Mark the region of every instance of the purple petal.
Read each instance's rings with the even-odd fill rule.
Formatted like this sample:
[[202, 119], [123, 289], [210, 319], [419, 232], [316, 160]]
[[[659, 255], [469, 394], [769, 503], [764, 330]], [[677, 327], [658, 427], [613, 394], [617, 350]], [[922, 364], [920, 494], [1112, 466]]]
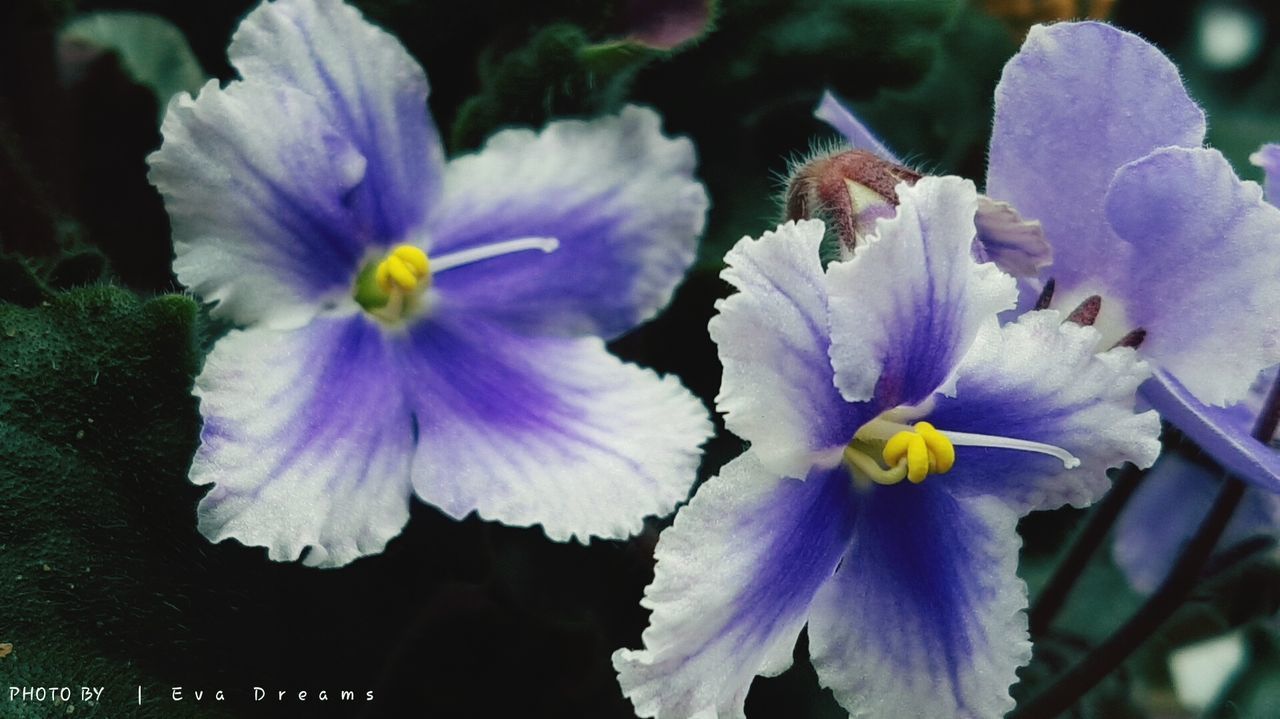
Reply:
[[475, 314], [443, 312], [411, 326], [401, 345], [399, 375], [404, 377], [407, 399], [416, 413], [419, 437], [412, 478], [418, 496], [459, 519], [474, 510], [482, 517], [517, 526], [541, 524], [551, 539], [623, 538], [639, 531], [646, 516], [666, 514], [687, 497], [699, 464], [701, 444], [713, 433], [705, 407], [672, 376], [660, 377], [652, 371], [623, 363], [609, 354], [599, 338], [530, 337], [512, 333], [504, 325]]
[[1156, 152], [1119, 170], [1106, 199], [1106, 214], [1118, 236], [1134, 247], [1135, 264], [1125, 296], [1128, 319], [1148, 332], [1140, 350], [1158, 367], [1173, 376], [1202, 403], [1222, 406], [1242, 399], [1260, 371], [1280, 362], [1280, 326], [1274, 309], [1280, 306], [1280, 211], [1265, 202], [1256, 183], [1239, 181], [1226, 159], [1217, 150], [1172, 148]]
[[527, 330], [598, 334], [608, 338], [628, 330], [662, 308], [694, 258], [708, 203], [704, 187], [692, 177], [695, 160], [692, 144], [685, 138], [671, 139], [661, 134], [659, 116], [647, 109], [628, 107], [619, 115], [590, 121], [555, 121], [539, 134], [524, 130], [507, 130], [494, 135], [478, 154], [452, 160], [447, 169], [445, 196], [436, 221], [431, 252], [437, 255], [516, 238], [555, 237], [560, 248], [550, 254], [518, 253], [449, 270], [436, 277], [439, 291], [451, 303], [502, 316]]
[[745, 698], [754, 675], [776, 676], [791, 664], [792, 651], [814, 595], [831, 576], [850, 540], [856, 513], [852, 482], [844, 468], [817, 472], [802, 480], [775, 477], [750, 450], [724, 467], [720, 475], [703, 485], [658, 542], [656, 574], [641, 603], [653, 611], [640, 650], [621, 649], [612, 657], [624, 695], [630, 698], [640, 716], [676, 719], [695, 716], [742, 716]]
[[993, 323], [998, 312], [1011, 307], [1017, 294], [1013, 280], [991, 264], [978, 264], [972, 257], [977, 194], [971, 182], [954, 177], [925, 177], [913, 186], [898, 185], [900, 204], [896, 217], [878, 222], [876, 235], [847, 261], [832, 263], [827, 270], [832, 344], [831, 353], [838, 388], [848, 401], [859, 402], [874, 399], [875, 411], [922, 402], [949, 379], [984, 323]]
[[213, 312], [242, 324], [266, 321], [278, 326], [299, 326], [325, 303], [347, 300], [361, 258], [369, 244], [370, 229], [358, 203], [352, 203], [351, 191], [365, 180], [366, 158], [326, 119], [311, 96], [289, 88], [235, 82], [222, 90], [211, 80], [194, 101], [184, 93], [171, 104], [162, 129], [165, 140], [161, 148], [150, 156], [150, 179], [164, 196], [173, 229], [176, 256], [174, 268], [179, 280], [205, 300], [219, 302]]
[[1101, 213], [1104, 195], [1117, 168], [1164, 146], [1200, 147], [1205, 131], [1204, 114], [1187, 95], [1175, 66], [1156, 48], [1136, 36], [1102, 23], [1085, 22], [1033, 27], [1020, 51], [1006, 66], [995, 95], [995, 117], [989, 156], [987, 195], [1011, 203], [1025, 217], [1041, 221], [1056, 261], [1048, 271], [1057, 281], [1060, 290], [1069, 291], [1091, 279], [1113, 288], [1121, 281], [1130, 261], [1123, 245], [1115, 241]]
[[902, 164], [892, 151], [873, 135], [869, 129], [828, 90], [827, 89], [814, 113], [815, 117], [825, 122], [840, 133], [853, 148], [870, 152], [892, 163]]
[[199, 505], [199, 530], [214, 543], [232, 537], [245, 544], [267, 547], [272, 560], [295, 560], [306, 550], [304, 562], [314, 566], [339, 566], [365, 555], [379, 552], [407, 521], [411, 461], [414, 445], [411, 409], [403, 402], [393, 359], [380, 329], [363, 316], [317, 319], [302, 329], [284, 332], [260, 328], [232, 332], [216, 344], [195, 384], [204, 423], [202, 441], [189, 474], [195, 484], [216, 484]]
[[1016, 679], [1015, 670], [1031, 658], [1031, 645], [1028, 640], [1025, 584], [1015, 575], [1020, 541], [1015, 530], [1017, 514], [998, 500], [987, 498], [957, 500], [938, 485], [877, 487], [861, 509], [853, 543], [833, 580], [825, 584], [814, 601], [809, 624], [810, 652], [820, 681], [853, 716], [900, 717], [1000, 717], [1015, 706], [1008, 690]]
[[1280, 144], [1266, 144], [1250, 156], [1250, 162], [1264, 170], [1266, 195], [1268, 201], [1274, 205], [1280, 205]]
[[[1179, 555], [1202, 521], [1208, 514], [1221, 485], [1215, 471], [1184, 459], [1173, 453], [1166, 453], [1144, 479], [1118, 521], [1111, 555], [1136, 591], [1146, 594], [1153, 592], [1165, 578]], [[1244, 496], [1218, 544], [1219, 549], [1226, 549], [1258, 536], [1276, 536], [1280, 528], [1280, 496], [1250, 488]]]
[[802, 478], [815, 463], [829, 466], [839, 461], [841, 451], [868, 416], [858, 417], [859, 409], [846, 403], [833, 385], [826, 291], [819, 253], [824, 231], [821, 221], [787, 223], [755, 240], [744, 238], [724, 258], [728, 267], [721, 276], [739, 291], [717, 305], [718, 313], [709, 323], [709, 333], [718, 346], [724, 371], [717, 403], [729, 430], [749, 441], [760, 461], [778, 474]]
[[975, 221], [978, 241], [974, 245], [975, 256], [981, 262], [991, 261], [1004, 271], [1016, 277], [1036, 277], [1042, 268], [1052, 263], [1052, 251], [1044, 236], [1044, 231], [1039, 221], [1025, 219], [1008, 203], [995, 201], [985, 196], [980, 196]]
[[1266, 491], [1280, 494], [1280, 450], [1252, 438], [1252, 430], [1261, 406], [1261, 396], [1251, 398], [1226, 408], [1211, 407], [1198, 402], [1176, 379], [1158, 370], [1153, 377], [1142, 386], [1142, 394], [1161, 415], [1190, 438], [1224, 468], [1237, 476]]
[[1056, 310], [1026, 313], [1017, 322], [984, 331], [958, 371], [955, 398], [939, 396], [927, 418], [938, 430], [992, 435], [1034, 441], [1065, 449], [1080, 461], [1079, 467], [1066, 468], [1060, 458], [1005, 448], [958, 446], [953, 470], [928, 480], [944, 484], [959, 496], [987, 495], [997, 497], [1021, 513], [1068, 505], [1083, 507], [1097, 500], [1111, 486], [1106, 471], [1129, 460], [1142, 467], [1150, 466], [1160, 452], [1160, 421], [1155, 412], [1134, 413], [1136, 389], [1150, 374], [1132, 349], [1117, 349], [1097, 355], [1098, 334], [1094, 329], [1063, 322]]
[[247, 82], [295, 88], [313, 96], [327, 120], [367, 159], [366, 179], [353, 193], [352, 202], [363, 207], [369, 218], [372, 241], [392, 245], [419, 231], [441, 189], [443, 153], [436, 129], [427, 111], [428, 83], [424, 72], [396, 38], [367, 22], [356, 9], [338, 0], [280, 0], [262, 4], [245, 18], [234, 36], [228, 52], [232, 62]]

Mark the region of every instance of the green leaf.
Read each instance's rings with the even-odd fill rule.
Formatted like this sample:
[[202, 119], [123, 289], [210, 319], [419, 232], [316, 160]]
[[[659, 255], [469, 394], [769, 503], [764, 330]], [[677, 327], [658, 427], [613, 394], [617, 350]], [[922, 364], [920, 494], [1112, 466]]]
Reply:
[[[5, 580], [0, 639], [10, 650], [0, 661], [0, 686], [106, 686], [109, 699], [98, 706], [73, 697], [74, 708], [38, 702], [5, 704], [5, 716], [118, 716], [118, 707], [130, 706], [135, 717], [196, 717], [195, 709], [174, 703], [134, 706], [129, 701], [137, 684], [152, 687], [150, 668], [137, 664], [141, 646], [155, 641], [154, 625], [183, 626], [183, 608], [156, 600], [157, 589], [192, 571], [175, 566], [181, 547], [196, 541], [190, 515], [198, 490], [184, 481], [196, 440], [198, 417], [190, 389], [198, 359], [192, 336], [198, 308], [190, 298], [173, 295], [143, 301], [120, 289], [98, 285], [51, 296], [32, 308], [0, 303], [0, 497], [0, 576]], [[205, 706], [198, 716], [218, 716]]]
[[451, 135], [451, 144], [456, 151], [478, 147], [495, 130], [510, 124], [540, 126], [552, 117], [568, 115], [590, 115], [610, 111], [620, 106], [634, 72], [659, 53], [634, 44], [617, 42], [593, 44], [583, 29], [573, 24], [559, 23], [542, 28], [524, 45], [512, 51], [492, 46], [481, 63], [482, 90], [460, 106]]

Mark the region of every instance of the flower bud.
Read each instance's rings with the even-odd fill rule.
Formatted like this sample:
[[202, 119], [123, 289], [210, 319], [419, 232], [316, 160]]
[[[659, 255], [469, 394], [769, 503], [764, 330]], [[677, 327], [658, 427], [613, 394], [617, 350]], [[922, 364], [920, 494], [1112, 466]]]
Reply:
[[912, 170], [862, 150], [847, 150], [807, 161], [794, 170], [788, 184], [785, 200], [786, 220], [821, 219], [837, 237], [841, 254], [846, 257], [874, 230], [876, 219], [894, 216], [898, 202], [895, 188], [901, 181], [912, 185], [922, 176]]

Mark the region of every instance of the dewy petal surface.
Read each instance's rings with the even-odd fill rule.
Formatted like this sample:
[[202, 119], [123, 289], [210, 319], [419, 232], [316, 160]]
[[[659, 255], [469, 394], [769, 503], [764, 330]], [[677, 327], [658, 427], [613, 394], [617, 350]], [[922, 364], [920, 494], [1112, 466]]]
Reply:
[[1280, 326], [1275, 308], [1280, 307], [1280, 211], [1264, 201], [1259, 185], [1239, 180], [1225, 158], [1217, 150], [1168, 148], [1126, 166], [1118, 172], [1106, 198], [1106, 214], [1117, 234], [1141, 253], [1142, 262], [1133, 268], [1126, 309], [1131, 322], [1148, 330], [1141, 349], [1145, 357], [1177, 379], [1200, 402], [1220, 406], [1241, 400], [1260, 371], [1280, 362]]
[[[1211, 407], [1198, 402], [1176, 379], [1157, 369], [1152, 378], [1141, 387], [1141, 395], [1168, 420], [1229, 471], [1263, 490], [1280, 494], [1280, 451], [1253, 438], [1252, 431], [1270, 383], [1263, 381], [1264, 387], [1255, 386], [1255, 394], [1241, 402], [1227, 407]], [[1274, 379], [1273, 373], [1264, 373], [1263, 378]]]
[[919, 403], [945, 384], [971, 345], [982, 324], [995, 322], [996, 313], [1012, 307], [1016, 297], [1015, 281], [991, 264], [974, 262], [971, 250], [975, 235], [974, 218], [979, 198], [972, 183], [956, 177], [925, 177], [913, 186], [898, 185], [900, 203], [896, 217], [878, 221], [876, 234], [847, 261], [832, 263], [827, 269], [832, 346], [830, 352], [837, 386], [848, 401], [859, 402], [874, 399], [877, 410]]
[[245, 325], [261, 321], [281, 326], [295, 326], [308, 320], [325, 303], [346, 300], [359, 260], [371, 241], [367, 219], [351, 201], [351, 191], [365, 180], [366, 158], [325, 118], [312, 97], [294, 89], [236, 82], [222, 90], [211, 80], [194, 100], [184, 94], [173, 100], [163, 125], [164, 145], [150, 157], [150, 179], [164, 197], [172, 225], [176, 256], [173, 269], [182, 283], [207, 301], [218, 301], [212, 312]]
[[1204, 114], [1186, 93], [1176, 67], [1159, 50], [1134, 35], [1105, 24], [1086, 22], [1032, 27], [1022, 47], [1005, 68], [995, 94], [995, 110], [986, 191], [994, 199], [1010, 202], [1025, 218], [1041, 220], [1056, 261], [1048, 271], [1057, 281], [1060, 291], [1070, 290], [1091, 278], [1111, 287], [1120, 286], [1130, 263], [1129, 250], [1110, 233], [1102, 212], [1103, 197], [1117, 168], [1164, 146], [1200, 147], [1205, 133]]
[[1027, 629], [1025, 584], [1015, 575], [1020, 540], [1016, 531], [1017, 513], [995, 497], [957, 499], [945, 489], [946, 476], [919, 486], [905, 484], [876, 488], [860, 511], [853, 542], [833, 579], [820, 590], [813, 604], [809, 624], [810, 652], [819, 680], [852, 716], [894, 719], [901, 717], [948, 717], [982, 719], [1002, 716], [1015, 705], [1008, 691], [1016, 679], [1015, 670], [1031, 658]]
[[[1111, 555], [1136, 591], [1152, 593], [1164, 579], [1210, 509], [1221, 486], [1218, 470], [1194, 463], [1171, 452], [1165, 454], [1144, 479], [1117, 522]], [[1280, 495], [1252, 488], [1246, 492], [1217, 546], [1220, 552], [1255, 537], [1268, 536], [1275, 538], [1280, 531]]]
[[1120, 348], [1097, 354], [1098, 331], [1062, 321], [1058, 311], [1024, 313], [1016, 323], [985, 327], [958, 371], [955, 398], [938, 396], [927, 420], [940, 429], [1023, 439], [1061, 447], [1081, 461], [1079, 466], [1067, 469], [1059, 458], [1002, 448], [957, 446], [955, 467], [935, 480], [948, 486], [957, 496], [992, 495], [1020, 513], [1051, 509], [1067, 504], [1080, 508], [1098, 500], [1110, 486], [1106, 471], [1130, 460], [1142, 468], [1152, 465], [1160, 451], [1160, 421], [1155, 411], [1134, 414], [1135, 393], [1150, 371], [1132, 349]]
[[365, 555], [380, 552], [407, 520], [414, 439], [410, 409], [401, 399], [394, 373], [394, 358], [381, 329], [361, 314], [344, 318], [317, 318], [301, 329], [284, 332], [261, 328], [234, 331], [217, 343], [195, 385], [205, 426], [190, 475], [194, 484], [216, 484], [199, 505], [199, 530], [213, 542], [232, 537], [247, 545], [266, 545], [273, 560], [295, 560], [305, 551], [305, 564], [336, 567]]
[[900, 160], [851, 112], [827, 89], [814, 113], [815, 117], [825, 122], [840, 133], [854, 149], [867, 151], [896, 164], [902, 164]]
[[443, 149], [425, 103], [429, 89], [425, 73], [395, 37], [367, 22], [356, 9], [339, 0], [278, 0], [260, 5], [246, 17], [234, 35], [227, 54], [246, 82], [296, 88], [314, 97], [327, 120], [367, 159], [366, 181], [354, 190], [352, 200], [367, 216], [374, 241], [392, 245], [421, 227], [442, 188]]
[[726, 428], [749, 442], [760, 461], [778, 474], [803, 478], [814, 464], [833, 465], [856, 430], [872, 416], [845, 402], [832, 382], [826, 288], [819, 250], [825, 231], [820, 220], [785, 224], [755, 240], [745, 237], [726, 254], [722, 278], [739, 291], [717, 303], [718, 314], [709, 322], [709, 334], [717, 344], [724, 371], [716, 407], [725, 414]]
[[639, 716], [672, 719], [692, 717], [743, 717], [744, 701], [754, 675], [774, 676], [791, 665], [793, 648], [815, 592], [831, 577], [849, 542], [856, 513], [853, 486], [845, 469], [819, 470], [804, 480], [776, 477], [750, 450], [723, 467], [720, 475], [708, 481], [661, 536], [656, 550], [657, 568], [641, 604], [653, 612], [643, 637], [644, 649], [615, 651], [613, 659], [624, 694], [632, 700]]
[[444, 197], [432, 229], [434, 255], [520, 237], [549, 237], [559, 240], [559, 249], [549, 254], [519, 253], [443, 272], [436, 278], [439, 292], [455, 304], [503, 317], [522, 328], [566, 334], [590, 333], [610, 338], [653, 316], [666, 303], [696, 255], [696, 241], [703, 228], [708, 201], [704, 188], [693, 176], [696, 155], [689, 139], [664, 137], [656, 112], [632, 106], [615, 116], [588, 121], [569, 120], [553, 122], [539, 133], [519, 128], [496, 133], [478, 153], [454, 159], [447, 168]]
[[406, 400], [416, 411], [419, 437], [412, 479], [418, 496], [458, 519], [475, 510], [481, 517], [517, 526], [541, 524], [551, 539], [623, 538], [641, 530], [645, 516], [667, 514], [687, 496], [701, 458], [699, 447], [713, 432], [705, 407], [672, 376], [659, 377], [654, 371], [626, 364], [609, 354], [599, 337], [518, 336], [504, 325], [473, 313], [443, 311], [414, 325], [402, 339], [397, 373], [405, 383]]

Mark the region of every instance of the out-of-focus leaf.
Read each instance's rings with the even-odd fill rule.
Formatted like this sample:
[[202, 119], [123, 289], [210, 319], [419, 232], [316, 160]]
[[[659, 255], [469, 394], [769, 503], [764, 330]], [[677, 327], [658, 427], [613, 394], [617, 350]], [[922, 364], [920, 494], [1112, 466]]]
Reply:
[[659, 53], [632, 43], [593, 44], [581, 27], [566, 22], [545, 27], [521, 47], [509, 52], [493, 47], [481, 66], [482, 90], [460, 106], [451, 135], [454, 150], [473, 149], [497, 129], [510, 124], [538, 126], [555, 116], [586, 114], [591, 115], [613, 110], [621, 105], [628, 85], [636, 70]]
[[117, 53], [122, 65], [132, 79], [152, 90], [156, 94], [161, 119], [170, 99], [180, 92], [195, 93], [205, 81], [206, 76], [182, 32], [171, 23], [159, 17], [143, 13], [125, 12], [98, 12], [75, 18], [63, 28], [59, 38], [61, 61], [64, 72], [73, 82], [90, 62], [104, 51]]
[[925, 170], [934, 173], [955, 173], [981, 179], [985, 169], [985, 154], [990, 132], [994, 90], [1004, 65], [1017, 49], [1001, 25], [991, 17], [967, 9], [956, 13], [938, 39], [934, 60], [928, 72], [918, 84], [905, 90], [887, 89], [869, 102], [855, 103], [856, 113], [904, 158], [921, 160]]

